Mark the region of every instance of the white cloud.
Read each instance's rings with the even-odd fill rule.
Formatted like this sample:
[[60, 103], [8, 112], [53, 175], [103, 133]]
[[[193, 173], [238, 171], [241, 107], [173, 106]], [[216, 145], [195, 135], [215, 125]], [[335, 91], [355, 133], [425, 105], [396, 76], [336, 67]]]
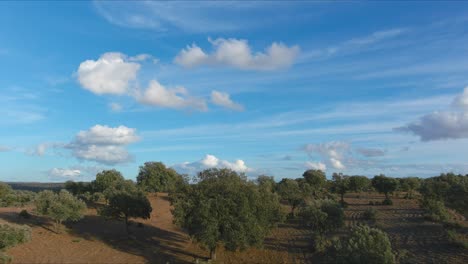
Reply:
[[317, 170], [326, 171], [327, 167], [325, 166], [327, 165], [321, 162], [312, 162], [308, 161], [305, 163], [305, 167], [308, 169], [312, 169]]
[[[276, 1], [265, 3], [266, 2], [242, 1], [186, 1], [182, 2], [176, 1], [134, 1], [130, 2], [122, 1], [93, 1], [96, 11], [105, 19], [110, 23], [118, 26], [130, 28], [140, 28], [152, 30], [159, 32], [175, 31], [188, 32], [222, 32], [266, 26], [272, 24], [271, 13], [280, 11], [283, 16], [287, 9], [291, 15], [295, 10], [295, 3], [285, 3]], [[255, 18], [257, 19], [245, 19], [245, 17]], [[238, 15], [243, 13], [243, 17]], [[291, 21], [291, 16], [287, 18]]]
[[76, 137], [75, 142], [79, 144], [83, 144], [88, 145], [92, 144], [101, 145], [125, 145], [136, 142], [140, 139], [136, 134], [136, 129], [124, 126], [112, 127], [100, 125], [95, 125], [88, 130], [79, 132]]
[[459, 109], [456, 111], [436, 111], [421, 117], [419, 119], [404, 126], [395, 128], [395, 131], [408, 132], [412, 133], [415, 135], [419, 136], [421, 141], [428, 141], [450, 139], [468, 138], [468, 88], [465, 88], [462, 94], [456, 96], [452, 104], [454, 106]]
[[237, 172], [245, 173], [254, 171], [253, 169], [248, 167], [243, 160], [238, 159], [232, 162], [226, 160], [222, 160], [213, 155], [207, 154], [204, 158], [198, 161], [192, 162], [186, 162], [179, 164], [171, 166], [176, 170], [181, 173], [194, 174], [205, 169], [214, 168], [228, 168]]
[[58, 168], [54, 168], [48, 171], [49, 178], [50, 177], [53, 179], [72, 180], [80, 176], [81, 176], [81, 171], [76, 169], [68, 169]]
[[175, 57], [174, 62], [185, 67], [191, 68], [203, 65], [217, 65], [228, 66], [244, 70], [273, 70], [290, 67], [293, 64], [300, 50], [298, 46], [289, 47], [282, 43], [273, 43], [262, 52], [253, 53], [247, 41], [240, 39], [227, 39], [220, 38], [210, 41], [215, 50], [210, 54], [205, 53], [201, 48], [194, 44], [185, 48]]
[[123, 107], [118, 103], [113, 102], [109, 104], [109, 109], [110, 107], [111, 111], [115, 112], [119, 112], [122, 111]]
[[329, 142], [317, 144], [306, 144], [302, 149], [313, 159], [317, 154], [324, 160], [323, 163], [328, 165], [336, 169], [346, 169], [342, 161], [344, 159], [349, 155], [351, 149], [349, 143], [338, 141]]
[[338, 169], [345, 169], [345, 167], [341, 161], [337, 159], [333, 158], [330, 158], [330, 162], [333, 168]]
[[[106, 94], [123, 95], [132, 97], [140, 103], [147, 105], [161, 107], [176, 109], [194, 109], [200, 111], [206, 111], [208, 108], [204, 99], [191, 96], [185, 87], [168, 88], [155, 80], [150, 81], [147, 89], [140, 89], [136, 84], [137, 78], [137, 74], [141, 66], [140, 62], [150, 59], [156, 60], [149, 54], [141, 54], [131, 57], [121, 53], [115, 52], [109, 52], [104, 54], [97, 60], [88, 60], [81, 63], [78, 70], [77, 75], [78, 80], [82, 87], [98, 95]], [[109, 105], [112, 111], [119, 111], [123, 108], [115, 102]]]
[[205, 100], [198, 98], [193, 97], [189, 95], [188, 91], [183, 87], [171, 88], [167, 88], [162, 85], [156, 80], [152, 80], [146, 90], [137, 95], [137, 100], [141, 103], [154, 106], [172, 108], [176, 109], [191, 108], [201, 111], [207, 111], [207, 106]]
[[124, 54], [117, 52], [104, 53], [98, 60], [87, 60], [81, 63], [78, 69], [77, 74], [78, 80], [84, 88], [96, 94], [113, 94], [122, 95], [128, 93], [130, 82], [135, 80], [141, 65], [137, 63], [129, 61], [128, 57]]
[[126, 127], [126, 126], [111, 127], [99, 125], [95, 125], [95, 126], [85, 131], [80, 131], [72, 142], [66, 145], [66, 148], [71, 149], [73, 156], [81, 160], [94, 161], [100, 163], [112, 165], [120, 163], [125, 163], [131, 161], [132, 157], [124, 147], [139, 140], [139, 138], [136, 134], [136, 129]]
[[229, 94], [227, 93], [221, 92], [214, 90], [213, 90], [211, 94], [211, 102], [216, 105], [220, 106], [233, 110], [237, 111], [241, 111], [245, 108], [240, 104], [236, 103], [231, 99]]
[[0, 152], [7, 152], [12, 150], [13, 149], [7, 146], [4, 146], [0, 145]]
[[466, 109], [468, 112], [468, 87], [466, 87], [463, 92], [463, 93], [457, 96], [456, 97], [453, 102], [453, 105], [462, 109]]
[[44, 156], [46, 154], [47, 150], [48, 149], [50, 144], [46, 143], [40, 143], [42, 144], [38, 144], [34, 149], [26, 151], [27, 154], [35, 156]]
[[395, 131], [410, 132], [420, 137], [421, 141], [428, 141], [446, 139], [451, 139], [468, 138], [468, 112], [439, 112], [437, 111], [423, 116], [418, 120], [401, 127], [396, 128]]
[[213, 155], [211, 155], [207, 154], [204, 159], [201, 160], [201, 164], [209, 168], [218, 166], [219, 162], [219, 159]]

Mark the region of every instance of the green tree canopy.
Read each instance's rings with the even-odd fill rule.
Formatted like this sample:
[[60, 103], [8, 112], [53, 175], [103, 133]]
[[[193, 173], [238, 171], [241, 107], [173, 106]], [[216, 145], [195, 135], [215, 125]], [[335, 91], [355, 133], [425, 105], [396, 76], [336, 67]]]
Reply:
[[247, 181], [246, 177], [228, 169], [209, 169], [198, 173], [198, 183], [187, 187], [186, 191], [173, 194], [172, 200], [174, 207], [173, 213], [177, 224], [188, 231], [190, 235], [209, 249], [212, 259], [216, 259], [216, 249], [219, 243], [229, 250], [244, 249], [250, 246], [261, 245], [265, 237], [273, 226], [281, 219], [281, 214], [278, 195], [259, 188], [256, 184]]
[[150, 218], [151, 213], [152, 209], [150, 202], [143, 191], [139, 190], [132, 181], [125, 181], [117, 188], [112, 189], [112, 193], [109, 197], [108, 204], [99, 210], [99, 214], [105, 217], [124, 221], [126, 229], [128, 235], [128, 222], [129, 218], [141, 218], [146, 219]]
[[275, 191], [276, 187], [276, 183], [273, 176], [261, 175], [257, 177], [257, 183], [260, 187], [270, 191], [273, 192]]
[[350, 176], [349, 179], [349, 187], [351, 191], [356, 192], [360, 192], [368, 190], [371, 185], [371, 180], [365, 176]]
[[38, 194], [35, 202], [37, 214], [38, 213], [52, 219], [55, 223], [55, 229], [58, 233], [59, 225], [64, 221], [77, 221], [82, 218], [84, 213], [86, 209], [86, 204], [82, 201], [73, 196], [72, 194], [65, 190], [61, 190], [58, 194], [51, 191], [47, 190], [41, 192]]
[[332, 177], [333, 183], [332, 188], [334, 192], [340, 194], [341, 200], [341, 204], [344, 204], [344, 196], [350, 189], [350, 181], [349, 177], [344, 175], [341, 173], [333, 173]]
[[394, 178], [386, 177], [386, 176], [382, 174], [375, 176], [372, 180], [372, 184], [375, 189], [379, 192], [385, 194], [386, 199], [390, 199], [389, 198], [388, 194], [393, 192], [397, 189], [398, 185], [398, 181]]
[[147, 162], [142, 166], [140, 166], [139, 171], [137, 178], [137, 184], [144, 190], [148, 192], [169, 192], [174, 190], [180, 184], [184, 184], [184, 178], [180, 175], [172, 168], [168, 168], [161, 162]]
[[308, 170], [303, 173], [303, 176], [306, 181], [311, 187], [315, 197], [320, 190], [321, 190], [326, 183], [326, 176], [324, 172], [320, 170], [314, 170], [310, 169], [312, 170]]
[[409, 177], [405, 178], [401, 178], [400, 180], [400, 184], [399, 185], [401, 190], [404, 191], [408, 192], [408, 198], [410, 198], [411, 199], [415, 190], [419, 189], [420, 185], [420, 179], [416, 177]]
[[120, 184], [125, 181], [124, 177], [122, 175], [118, 170], [113, 169], [111, 170], [104, 170], [96, 175], [96, 179], [92, 182], [93, 187], [96, 192], [103, 192], [107, 189], [113, 187]]
[[294, 215], [295, 211], [296, 208], [302, 203], [303, 203], [305, 196], [306, 196], [303, 190], [300, 186], [299, 182], [293, 179], [284, 178], [277, 184], [278, 193], [283, 200], [287, 201], [287, 202], [291, 207], [291, 214]]
[[374, 264], [391, 264], [395, 263], [395, 256], [392, 251], [391, 243], [386, 233], [378, 229], [367, 226], [358, 226], [352, 231], [351, 235], [340, 240], [334, 246], [336, 253], [336, 261], [333, 263], [354, 264], [359, 264], [363, 263]]

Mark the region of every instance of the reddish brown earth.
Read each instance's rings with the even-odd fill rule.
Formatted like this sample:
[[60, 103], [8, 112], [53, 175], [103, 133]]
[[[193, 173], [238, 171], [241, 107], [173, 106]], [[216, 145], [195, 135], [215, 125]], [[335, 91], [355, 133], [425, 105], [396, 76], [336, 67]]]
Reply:
[[[52, 225], [46, 220], [36, 216], [29, 220], [19, 219], [17, 214], [22, 208], [0, 208], [0, 219], [10, 222], [30, 225], [33, 230], [32, 241], [8, 250], [6, 253], [14, 258], [14, 263], [194, 263], [197, 259], [204, 260], [208, 259], [208, 252], [201, 248], [179, 229], [173, 225], [170, 204], [165, 194], [150, 197], [153, 208], [151, 219], [134, 221], [144, 223], [142, 228], [134, 224], [130, 227], [131, 237], [127, 237], [123, 222], [107, 221], [97, 216], [95, 209], [89, 209], [84, 219], [76, 223], [67, 225], [61, 233], [57, 234], [51, 231]], [[394, 206], [373, 206], [380, 212], [376, 225], [388, 232], [394, 247], [407, 250], [411, 259], [410, 263], [468, 263], [468, 252], [450, 244], [441, 225], [424, 221], [416, 200], [409, 200], [394, 198]], [[217, 255], [219, 263], [310, 263], [318, 259], [310, 252], [312, 232], [293, 223], [281, 224], [267, 239], [262, 249], [253, 248], [242, 252], [231, 252], [220, 250]], [[368, 206], [369, 200], [380, 200], [384, 198], [373, 194], [369, 197], [362, 193], [359, 199], [351, 193], [346, 199], [350, 206], [346, 209], [347, 225], [352, 225], [362, 221], [362, 213]]]

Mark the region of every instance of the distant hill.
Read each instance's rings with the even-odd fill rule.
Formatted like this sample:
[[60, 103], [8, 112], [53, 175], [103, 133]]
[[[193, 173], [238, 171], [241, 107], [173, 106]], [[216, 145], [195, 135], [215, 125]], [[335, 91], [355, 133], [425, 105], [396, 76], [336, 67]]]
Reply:
[[32, 191], [36, 192], [44, 190], [50, 190], [57, 191], [64, 188], [65, 184], [66, 183], [53, 183], [33, 182], [5, 182], [8, 184], [14, 189], [17, 190], [23, 190]]

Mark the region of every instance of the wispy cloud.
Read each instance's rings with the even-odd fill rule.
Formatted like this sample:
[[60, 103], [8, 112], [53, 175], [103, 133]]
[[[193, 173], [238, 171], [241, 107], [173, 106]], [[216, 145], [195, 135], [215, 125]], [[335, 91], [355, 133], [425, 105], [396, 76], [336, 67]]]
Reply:
[[[173, 31], [192, 32], [223, 32], [239, 30], [247, 28], [253, 29], [253, 28], [272, 23], [271, 11], [277, 13], [279, 9], [283, 12], [295, 10], [295, 3], [282, 3], [274, 1], [270, 2], [232, 1], [181, 2], [175, 1], [152, 2], [154, 1], [122, 2], [96, 1], [94, 3], [97, 12], [109, 22], [118, 26], [133, 28], [139, 28], [148, 29], [161, 32]], [[246, 17], [254, 17], [258, 18], [254, 22], [244, 19]], [[280, 18], [282, 14], [277, 14], [276, 19]], [[244, 16], [238, 16], [240, 12]]]

